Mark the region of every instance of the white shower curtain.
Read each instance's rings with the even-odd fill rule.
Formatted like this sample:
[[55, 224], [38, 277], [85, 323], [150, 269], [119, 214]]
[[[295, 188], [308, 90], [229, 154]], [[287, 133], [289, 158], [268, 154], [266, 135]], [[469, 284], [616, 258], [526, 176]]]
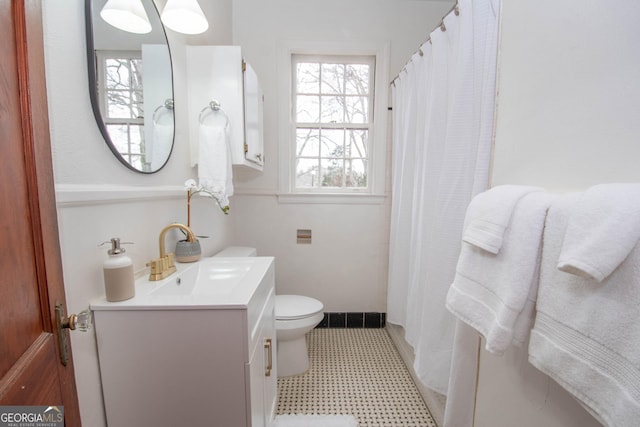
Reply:
[[459, 0], [459, 16], [451, 12], [444, 20], [445, 32], [438, 28], [431, 33], [430, 38], [411, 59], [392, 87], [393, 117], [393, 143], [392, 202], [387, 321], [404, 326], [407, 340], [415, 350], [415, 371], [425, 386], [443, 394], [447, 394], [456, 319], [445, 309], [446, 295], [455, 273], [466, 207], [474, 195], [487, 189], [493, 127], [499, 0]]

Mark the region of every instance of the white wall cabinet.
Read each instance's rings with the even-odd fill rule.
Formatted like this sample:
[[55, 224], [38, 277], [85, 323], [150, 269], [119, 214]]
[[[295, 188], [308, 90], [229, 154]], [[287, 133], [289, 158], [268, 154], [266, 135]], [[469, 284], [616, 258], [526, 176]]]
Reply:
[[[263, 144], [263, 94], [256, 74], [252, 67], [243, 60], [241, 46], [187, 46], [187, 56], [189, 128], [192, 151], [192, 165], [198, 161], [193, 157], [196, 152], [200, 125], [199, 120], [200, 114], [213, 100], [217, 101], [229, 121], [232, 164], [247, 167], [261, 171], [264, 163]], [[221, 116], [221, 112], [212, 113]]]
[[136, 289], [136, 298], [120, 303], [111, 303], [101, 300], [91, 305], [94, 315], [106, 416], [109, 427], [159, 427], [194, 426], [271, 427], [274, 423], [277, 395], [275, 312], [275, 289], [273, 257], [257, 257], [261, 281], [252, 293], [240, 293], [242, 300], [228, 301], [218, 306], [209, 306], [198, 299], [191, 298], [194, 306], [185, 309], [166, 303], [167, 298], [160, 298], [158, 306], [134, 306], [143, 289]]

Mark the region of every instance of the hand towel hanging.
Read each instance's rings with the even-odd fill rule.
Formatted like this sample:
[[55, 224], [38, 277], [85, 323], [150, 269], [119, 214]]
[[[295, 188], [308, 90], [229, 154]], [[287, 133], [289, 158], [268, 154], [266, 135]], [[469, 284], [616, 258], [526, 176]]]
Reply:
[[[226, 115], [216, 102], [212, 101], [209, 106], [202, 110], [199, 119], [198, 164], [198, 176], [200, 186], [213, 194], [218, 200], [219, 204], [223, 208], [229, 205], [228, 197], [233, 194], [231, 155], [229, 136], [229, 121]], [[207, 115], [209, 108], [213, 114]]]

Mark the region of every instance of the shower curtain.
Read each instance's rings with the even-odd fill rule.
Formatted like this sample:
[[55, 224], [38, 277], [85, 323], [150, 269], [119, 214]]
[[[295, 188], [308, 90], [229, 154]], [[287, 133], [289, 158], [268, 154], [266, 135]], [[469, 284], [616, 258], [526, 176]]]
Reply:
[[466, 208], [473, 196], [488, 188], [494, 110], [498, 30], [499, 0], [458, 0], [459, 14], [450, 13], [443, 20], [444, 25], [431, 32], [430, 38], [411, 59], [392, 85], [393, 125], [392, 200], [387, 321], [404, 327], [407, 341], [413, 346], [415, 353], [414, 370], [426, 387], [447, 395], [454, 337], [455, 319], [445, 308], [446, 293], [454, 278]]

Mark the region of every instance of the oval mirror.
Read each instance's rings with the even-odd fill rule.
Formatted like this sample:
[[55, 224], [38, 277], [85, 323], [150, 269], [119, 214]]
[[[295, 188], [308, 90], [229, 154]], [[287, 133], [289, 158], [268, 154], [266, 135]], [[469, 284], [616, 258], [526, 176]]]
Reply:
[[121, 30], [103, 20], [99, 14], [108, 0], [85, 0], [85, 14], [90, 94], [93, 111], [99, 128], [109, 148], [124, 165], [133, 170], [144, 173], [155, 173], [165, 165], [171, 153], [174, 139], [173, 82], [170, 53], [165, 32], [153, 0], [134, 0], [142, 3], [151, 26], [151, 32], [140, 34]]

